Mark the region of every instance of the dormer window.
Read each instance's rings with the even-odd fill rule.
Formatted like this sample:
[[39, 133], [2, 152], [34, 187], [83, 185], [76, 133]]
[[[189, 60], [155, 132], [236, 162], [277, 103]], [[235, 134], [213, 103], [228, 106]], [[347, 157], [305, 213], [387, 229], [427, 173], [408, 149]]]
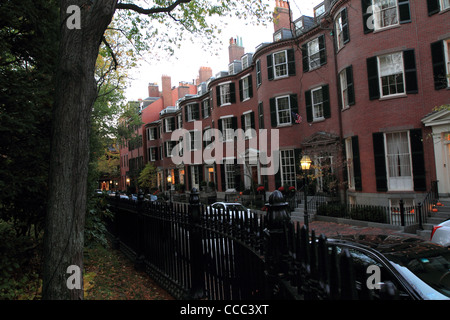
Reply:
[[318, 6], [319, 7], [314, 8], [314, 15], [316, 19], [323, 15], [325, 12], [325, 5], [324, 3]]

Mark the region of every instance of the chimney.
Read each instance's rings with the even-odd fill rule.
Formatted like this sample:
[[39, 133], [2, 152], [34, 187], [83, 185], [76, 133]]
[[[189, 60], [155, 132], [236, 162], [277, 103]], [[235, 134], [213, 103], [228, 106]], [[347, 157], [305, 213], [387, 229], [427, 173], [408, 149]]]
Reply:
[[151, 97], [160, 97], [160, 94], [158, 85], [155, 83], [149, 83], [148, 88], [148, 96]]
[[168, 107], [169, 106], [173, 106], [172, 98], [172, 94], [171, 77], [166, 75], [163, 75], [162, 78], [162, 92], [163, 104], [164, 108]]
[[209, 67], [200, 67], [199, 72], [198, 82], [199, 84], [203, 82], [205, 82], [212, 77], [212, 69]]
[[284, 0], [276, 0], [276, 4], [273, 15], [274, 21], [274, 32], [276, 32], [282, 28], [285, 28], [290, 29], [290, 23], [292, 19], [292, 12], [289, 8], [288, 2]]
[[229, 63], [231, 63], [236, 60], [240, 60], [243, 55], [245, 54], [245, 50], [243, 46], [242, 45], [242, 38], [238, 38], [240, 37], [236, 38], [238, 39], [230, 38], [229, 55]]

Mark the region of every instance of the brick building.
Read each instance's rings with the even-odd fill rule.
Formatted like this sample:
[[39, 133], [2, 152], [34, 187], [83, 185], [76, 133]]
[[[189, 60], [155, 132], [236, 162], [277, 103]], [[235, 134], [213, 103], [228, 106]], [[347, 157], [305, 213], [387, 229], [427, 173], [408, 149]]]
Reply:
[[[351, 203], [391, 205], [403, 198], [406, 204], [419, 202], [437, 179], [440, 194], [450, 194], [450, 110], [434, 111], [435, 107], [450, 103], [449, 79], [445, 76], [450, 73], [450, 5], [448, 0], [333, 0], [327, 0], [315, 6], [314, 17], [304, 16], [294, 19], [285, 0], [275, 1], [273, 42], [260, 44], [253, 53], [246, 53], [239, 38], [229, 40], [229, 71], [199, 80], [197, 93], [172, 100], [175, 106], [160, 110], [159, 117], [146, 122], [143, 133], [144, 161], [154, 161], [159, 170], [158, 181], [163, 187], [168, 174], [175, 178], [173, 183], [184, 183], [188, 190], [204, 181], [214, 182], [219, 194], [230, 188], [240, 190], [263, 184], [269, 192], [281, 186], [301, 188], [299, 161], [302, 155], [309, 155], [313, 161], [315, 191], [337, 191]], [[226, 153], [222, 159], [207, 163], [203, 160], [175, 165], [170, 157], [171, 151], [178, 141], [170, 141], [172, 128], [181, 128], [188, 130], [194, 141], [202, 141], [183, 150], [184, 156], [200, 148], [204, 154], [210, 147], [210, 137], [201, 134], [211, 127], [223, 133], [223, 149], [238, 142], [245, 143], [245, 149]], [[281, 168], [272, 175], [261, 175], [266, 165], [259, 161], [263, 154], [259, 144], [252, 144], [252, 139], [261, 140], [260, 129], [266, 129], [270, 138], [277, 128], [280, 139], [275, 147]], [[226, 132], [240, 128], [247, 133], [243, 136], [234, 137]], [[269, 151], [272, 146], [269, 138]]]

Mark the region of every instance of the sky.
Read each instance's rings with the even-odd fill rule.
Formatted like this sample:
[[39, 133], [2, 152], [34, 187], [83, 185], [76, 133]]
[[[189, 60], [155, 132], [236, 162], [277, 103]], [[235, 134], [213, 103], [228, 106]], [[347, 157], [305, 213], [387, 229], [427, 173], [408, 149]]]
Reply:
[[[228, 53], [229, 39], [238, 37], [242, 38], [242, 43], [246, 53], [253, 53], [258, 45], [265, 42], [273, 42], [273, 34], [274, 28], [271, 22], [267, 23], [267, 26], [259, 25], [246, 25], [244, 20], [236, 19], [235, 21], [229, 22], [227, 27], [223, 28], [219, 38], [223, 44], [216, 46], [217, 56], [213, 47], [209, 50], [200, 44], [200, 40], [196, 43], [187, 41], [181, 44], [181, 48], [177, 50], [173, 56], [157, 61], [150, 56], [144, 56], [139, 66], [129, 71], [130, 78], [131, 77], [129, 86], [124, 93], [128, 101], [148, 98], [148, 83], [157, 83], [161, 91], [161, 75], [167, 75], [171, 77], [172, 86], [176, 86], [180, 82], [193, 82], [197, 78], [200, 67], [204, 66], [212, 68], [213, 77], [218, 72], [228, 70]], [[290, 0], [290, 5], [293, 12], [293, 21], [303, 15], [313, 16], [313, 7], [320, 3], [320, 0]], [[271, 0], [272, 7], [275, 7], [275, 0]]]

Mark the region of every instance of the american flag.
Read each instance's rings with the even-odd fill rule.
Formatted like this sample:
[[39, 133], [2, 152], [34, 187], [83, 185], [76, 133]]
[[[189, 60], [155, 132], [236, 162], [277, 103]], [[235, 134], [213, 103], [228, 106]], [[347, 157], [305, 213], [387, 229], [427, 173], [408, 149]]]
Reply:
[[302, 117], [297, 113], [291, 112], [291, 114], [293, 118], [295, 123], [300, 124], [302, 121]]

